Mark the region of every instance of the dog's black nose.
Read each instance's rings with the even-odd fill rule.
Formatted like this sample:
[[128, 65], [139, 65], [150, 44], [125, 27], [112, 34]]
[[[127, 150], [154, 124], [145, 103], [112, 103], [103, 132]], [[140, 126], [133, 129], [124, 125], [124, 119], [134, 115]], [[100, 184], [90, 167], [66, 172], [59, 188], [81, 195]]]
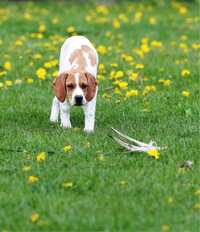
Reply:
[[78, 105], [82, 105], [83, 98], [84, 97], [80, 95], [76, 95], [75, 98], [75, 104]]

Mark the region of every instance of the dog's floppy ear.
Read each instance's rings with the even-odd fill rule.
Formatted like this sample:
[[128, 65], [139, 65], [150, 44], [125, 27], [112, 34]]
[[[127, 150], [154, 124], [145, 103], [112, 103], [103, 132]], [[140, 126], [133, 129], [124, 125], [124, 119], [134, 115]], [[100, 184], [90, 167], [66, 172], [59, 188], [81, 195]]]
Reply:
[[86, 100], [89, 101], [90, 101], [94, 98], [96, 91], [97, 82], [94, 76], [87, 72], [86, 71], [85, 75], [87, 79], [88, 86], [87, 87]]
[[66, 97], [66, 80], [68, 76], [68, 73], [64, 72], [60, 74], [59, 74], [57, 78], [53, 81], [53, 88], [55, 96], [57, 97], [60, 102], [64, 102]]

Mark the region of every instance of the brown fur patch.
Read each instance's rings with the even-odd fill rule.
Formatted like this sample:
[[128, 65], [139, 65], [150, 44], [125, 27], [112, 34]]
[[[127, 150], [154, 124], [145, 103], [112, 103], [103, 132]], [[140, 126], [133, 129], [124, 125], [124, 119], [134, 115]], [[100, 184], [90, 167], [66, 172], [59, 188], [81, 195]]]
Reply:
[[96, 81], [95, 77], [93, 77], [90, 73], [86, 72], [88, 73], [85, 73], [85, 75], [87, 79], [87, 87], [86, 94], [85, 96], [87, 101], [91, 101], [94, 97], [96, 92], [97, 81]]
[[66, 80], [66, 81], [65, 85], [66, 83], [66, 87], [67, 97], [68, 99], [72, 97], [73, 90], [76, 88], [75, 75], [75, 73], [71, 72], [69, 72], [69, 75], [67, 79]]
[[64, 102], [66, 97], [66, 95], [65, 82], [68, 76], [68, 73], [62, 73], [53, 81], [53, 85], [54, 95], [60, 100], [58, 101]]
[[93, 66], [97, 64], [96, 57], [95, 53], [94, 52], [90, 47], [86, 45], [82, 45], [81, 47], [84, 52], [85, 50], [86, 54], [87, 52], [92, 66]]
[[76, 49], [71, 55], [69, 60], [71, 64], [74, 62], [76, 62], [77, 66], [75, 69], [73, 66], [73, 70], [78, 71], [85, 70], [87, 62], [86, 64], [86, 60], [83, 54], [83, 53], [82, 49]]
[[86, 69], [87, 61], [86, 63], [86, 58], [84, 56], [84, 52], [88, 54], [88, 57], [92, 66], [96, 65], [97, 61], [96, 60], [96, 56], [94, 52], [90, 47], [86, 45], [82, 45], [80, 49], [76, 49], [71, 55], [69, 59], [70, 63], [76, 62], [77, 66], [75, 69], [73, 66], [72, 70], [75, 71], [83, 71]]
[[59, 74], [59, 75], [53, 82], [53, 88], [55, 96], [60, 100], [58, 101], [64, 102], [66, 97], [69, 98], [72, 96], [72, 93], [75, 87], [76, 87], [75, 78], [75, 74], [72, 72], [66, 72]]

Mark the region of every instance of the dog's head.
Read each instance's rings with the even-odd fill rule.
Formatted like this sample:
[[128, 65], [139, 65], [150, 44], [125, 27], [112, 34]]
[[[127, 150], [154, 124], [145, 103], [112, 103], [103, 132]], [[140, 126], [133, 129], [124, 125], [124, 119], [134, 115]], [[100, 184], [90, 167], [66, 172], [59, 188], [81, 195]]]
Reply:
[[64, 72], [59, 75], [53, 83], [53, 87], [55, 96], [60, 100], [58, 101], [64, 102], [66, 98], [67, 99], [71, 105], [76, 105], [78, 106], [83, 105], [90, 101], [94, 98], [96, 91], [97, 82], [95, 78], [90, 73], [86, 72], [82, 73], [78, 72]]

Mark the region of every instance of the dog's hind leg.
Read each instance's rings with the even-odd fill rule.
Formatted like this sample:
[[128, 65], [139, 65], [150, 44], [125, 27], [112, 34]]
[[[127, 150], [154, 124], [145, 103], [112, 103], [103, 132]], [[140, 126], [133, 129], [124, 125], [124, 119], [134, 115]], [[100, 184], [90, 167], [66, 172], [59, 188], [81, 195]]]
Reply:
[[60, 109], [60, 103], [58, 99], [56, 98], [58, 97], [54, 97], [53, 99], [52, 106], [51, 110], [50, 121], [54, 123], [58, 122], [58, 118]]

